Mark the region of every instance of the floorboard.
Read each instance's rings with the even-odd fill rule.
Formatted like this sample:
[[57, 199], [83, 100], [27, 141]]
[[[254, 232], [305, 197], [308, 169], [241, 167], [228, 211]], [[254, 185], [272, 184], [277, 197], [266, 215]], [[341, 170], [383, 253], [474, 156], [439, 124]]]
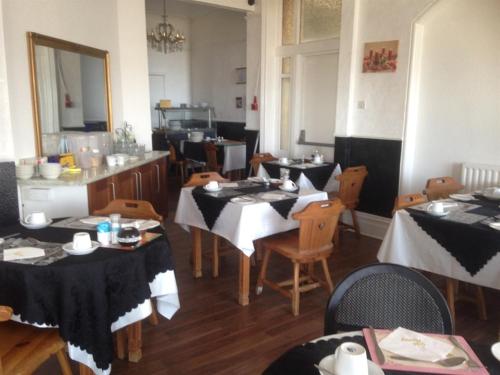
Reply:
[[[176, 258], [176, 275], [180, 296], [181, 308], [170, 321], [160, 317], [160, 324], [154, 328], [146, 320], [143, 324], [143, 358], [138, 364], [117, 360], [113, 362], [113, 374], [141, 375], [170, 374], [259, 374], [276, 358], [289, 348], [322, 335], [323, 329], [323, 316], [328, 296], [325, 290], [319, 288], [300, 297], [300, 316], [293, 317], [290, 310], [290, 301], [266, 286], [262, 295], [256, 297], [254, 290], [259, 266], [251, 268], [251, 283], [250, 306], [242, 307], [237, 304], [238, 270], [238, 257], [236, 253], [221, 260], [220, 278], [216, 279], [211, 278], [210, 262], [204, 258], [202, 279], [193, 279], [191, 275], [189, 234], [173, 222], [178, 192], [171, 185], [170, 204], [172, 211], [167, 221], [167, 232]], [[479, 321], [474, 305], [461, 302], [457, 304], [456, 332], [469, 340], [489, 345], [498, 339], [500, 302], [498, 291], [487, 289], [485, 293], [488, 306], [489, 320]], [[329, 259], [334, 284], [355, 268], [375, 261], [380, 241], [366, 237], [358, 239], [348, 232], [342, 236], [341, 248]], [[290, 277], [292, 270], [290, 262], [275, 255], [270, 260], [269, 275], [277, 280]], [[52, 358], [37, 371], [38, 375], [50, 375], [59, 373], [57, 362]], [[211, 243], [207, 237], [204, 243], [206, 250]]]

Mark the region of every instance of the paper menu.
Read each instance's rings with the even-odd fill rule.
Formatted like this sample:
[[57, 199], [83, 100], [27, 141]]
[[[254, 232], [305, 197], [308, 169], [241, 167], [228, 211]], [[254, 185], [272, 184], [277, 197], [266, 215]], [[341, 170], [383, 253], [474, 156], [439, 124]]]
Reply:
[[32, 247], [21, 247], [8, 249], [3, 250], [3, 261], [11, 261], [23, 259], [27, 259], [41, 257], [46, 255], [44, 249]]

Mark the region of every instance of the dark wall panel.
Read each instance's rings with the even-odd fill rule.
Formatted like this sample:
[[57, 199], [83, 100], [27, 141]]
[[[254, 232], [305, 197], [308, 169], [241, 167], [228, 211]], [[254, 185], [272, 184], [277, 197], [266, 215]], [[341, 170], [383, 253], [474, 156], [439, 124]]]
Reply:
[[0, 225], [9, 225], [17, 223], [19, 220], [19, 212], [17, 188], [17, 183], [14, 162], [0, 162], [0, 197], [1, 195], [0, 204]]
[[369, 173], [360, 196], [360, 203], [357, 210], [381, 216], [391, 217], [391, 212], [394, 204], [394, 200], [398, 193], [400, 163], [401, 155], [401, 141], [397, 140], [391, 140], [364, 138], [340, 137], [335, 137], [335, 162], [340, 163], [342, 169], [352, 166], [361, 165], [366, 165]]

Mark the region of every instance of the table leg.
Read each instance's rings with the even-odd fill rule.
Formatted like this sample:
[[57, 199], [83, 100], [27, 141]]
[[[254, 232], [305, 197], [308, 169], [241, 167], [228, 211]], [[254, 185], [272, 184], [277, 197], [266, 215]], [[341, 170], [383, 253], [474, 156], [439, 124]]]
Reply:
[[142, 321], [139, 321], [127, 326], [128, 342], [128, 358], [129, 362], [135, 362], [135, 363], [139, 362], [142, 357]]
[[190, 226], [190, 230], [192, 238], [192, 249], [193, 271], [193, 277], [198, 278], [202, 277], [202, 260], [201, 237], [201, 229], [196, 227]]
[[250, 258], [240, 251], [239, 280], [239, 305], [245, 306], [249, 304], [250, 270]]
[[94, 375], [94, 373], [90, 368], [85, 365], [81, 363], [79, 365], [79, 374], [82, 375]]

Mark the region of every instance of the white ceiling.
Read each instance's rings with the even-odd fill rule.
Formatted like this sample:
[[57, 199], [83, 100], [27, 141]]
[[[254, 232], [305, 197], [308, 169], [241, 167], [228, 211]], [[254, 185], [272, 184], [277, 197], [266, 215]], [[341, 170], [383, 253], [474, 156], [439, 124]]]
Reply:
[[[186, 18], [193, 18], [206, 16], [208, 14], [226, 14], [243, 15], [244, 13], [213, 6], [205, 5], [194, 3], [189, 0], [167, 0], [166, 10], [168, 15]], [[163, 6], [164, 0], [146, 0], [145, 3], [147, 13], [153, 13], [161, 15], [163, 12]]]

